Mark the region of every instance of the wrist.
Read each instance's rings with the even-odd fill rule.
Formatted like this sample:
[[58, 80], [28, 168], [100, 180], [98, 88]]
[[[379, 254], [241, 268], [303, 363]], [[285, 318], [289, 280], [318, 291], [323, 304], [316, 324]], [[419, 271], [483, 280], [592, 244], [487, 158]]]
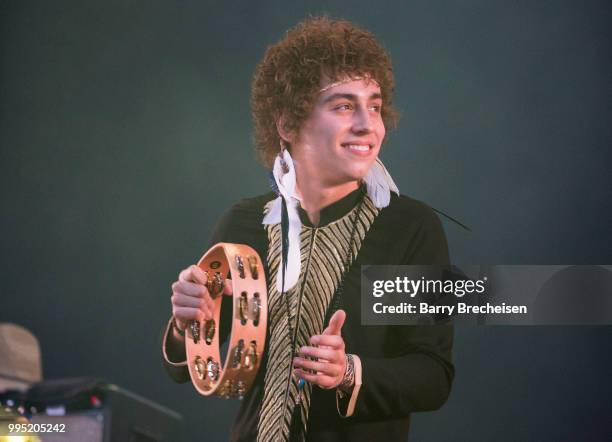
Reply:
[[184, 338], [185, 336], [185, 331], [179, 327], [177, 322], [176, 317], [173, 316], [171, 321], [172, 325], [172, 328], [174, 336], [178, 338]]
[[163, 345], [163, 354], [166, 361], [171, 364], [183, 364], [186, 358], [185, 345], [185, 338], [179, 334], [179, 332], [174, 324], [174, 318], [172, 317], [169, 321], [166, 327], [165, 335]]

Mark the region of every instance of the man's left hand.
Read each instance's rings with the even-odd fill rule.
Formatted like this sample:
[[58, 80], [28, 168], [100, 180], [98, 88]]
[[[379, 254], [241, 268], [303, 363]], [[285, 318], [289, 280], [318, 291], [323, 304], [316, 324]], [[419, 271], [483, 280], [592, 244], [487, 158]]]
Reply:
[[[324, 389], [332, 389], [338, 387], [343, 380], [346, 369], [345, 343], [341, 335], [341, 330], [346, 318], [346, 313], [342, 310], [338, 310], [332, 316], [328, 326], [321, 335], [312, 336], [310, 339], [311, 346], [305, 346], [300, 349], [298, 356], [293, 361], [295, 375], [310, 383], [315, 384]], [[308, 357], [314, 360], [305, 359]]]

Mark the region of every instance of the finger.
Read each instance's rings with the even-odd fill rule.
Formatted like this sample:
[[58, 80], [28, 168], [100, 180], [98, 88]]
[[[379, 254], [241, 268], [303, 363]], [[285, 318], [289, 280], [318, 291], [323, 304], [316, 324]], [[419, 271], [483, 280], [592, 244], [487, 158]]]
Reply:
[[195, 297], [203, 297], [208, 295], [208, 292], [205, 286], [202, 284], [179, 280], [172, 284], [172, 289], [173, 293], [179, 293]]
[[335, 387], [338, 385], [338, 381], [336, 379], [329, 376], [318, 374], [312, 374], [299, 369], [294, 370], [295, 375], [304, 380], [325, 389], [330, 389]]
[[179, 281], [187, 281], [202, 284], [206, 284], [207, 280], [207, 277], [204, 271], [196, 265], [192, 265], [182, 271], [179, 275]]
[[173, 307], [173, 314], [178, 320], [182, 321], [201, 320], [199, 321], [213, 319], [212, 312], [207, 308], [201, 309], [188, 307]]
[[338, 362], [341, 358], [343, 352], [336, 350], [329, 349], [325, 348], [319, 348], [306, 346], [301, 348], [299, 354], [300, 357], [308, 357], [322, 359], [332, 362]]
[[201, 309], [189, 307], [173, 307], [172, 312], [174, 317], [181, 321], [185, 322], [195, 320], [202, 320], [206, 316], [208, 316], [208, 309], [206, 313]]
[[[191, 296], [180, 293], [174, 293], [171, 298], [172, 305], [178, 307], [185, 307], [196, 308], [200, 309], [204, 306], [205, 302], [204, 298], [196, 297]], [[208, 307], [208, 305], [205, 306]]]
[[206, 287], [201, 284], [183, 281], [178, 281], [172, 284], [173, 294], [172, 300], [174, 305], [174, 299], [182, 303], [182, 298], [174, 298], [175, 295], [182, 295], [191, 297], [196, 300], [202, 300], [203, 304], [189, 303], [187, 301], [178, 305], [180, 306], [199, 307], [206, 306], [209, 310], [214, 311], [215, 307], [215, 301], [210, 296]]
[[344, 340], [341, 336], [335, 335], [316, 335], [310, 338], [310, 343], [314, 346], [322, 346], [333, 349], [340, 350], [344, 350], [345, 346]]
[[314, 361], [297, 357], [299, 358], [294, 358], [294, 367], [299, 368], [303, 370], [311, 370], [320, 374], [329, 376], [334, 377], [340, 376], [342, 367], [338, 365], [327, 362]]
[[345, 321], [346, 317], [346, 313], [342, 310], [337, 310], [331, 318], [327, 327], [322, 334], [327, 335], [341, 335], [341, 329]]

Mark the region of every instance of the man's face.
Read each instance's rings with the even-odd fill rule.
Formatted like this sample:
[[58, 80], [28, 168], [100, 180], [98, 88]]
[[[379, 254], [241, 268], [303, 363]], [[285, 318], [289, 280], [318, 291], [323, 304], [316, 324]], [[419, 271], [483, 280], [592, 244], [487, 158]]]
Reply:
[[[332, 87], [320, 93], [315, 102], [312, 112], [302, 125], [296, 140], [292, 144], [291, 152], [299, 175], [309, 180], [315, 179], [320, 180], [323, 185], [330, 186], [344, 184], [361, 179], [365, 176], [378, 155], [385, 133], [385, 129], [381, 114], [382, 100], [380, 88], [376, 82], [367, 79], [345, 82]], [[331, 82], [324, 82], [323, 88]]]

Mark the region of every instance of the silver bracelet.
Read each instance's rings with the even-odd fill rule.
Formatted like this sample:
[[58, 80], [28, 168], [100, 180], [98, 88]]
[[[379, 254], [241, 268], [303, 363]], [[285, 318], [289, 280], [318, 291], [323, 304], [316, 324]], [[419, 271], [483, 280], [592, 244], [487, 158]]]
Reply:
[[355, 380], [354, 360], [352, 354], [346, 354], [346, 368], [342, 382], [339, 384], [338, 388], [347, 392], [350, 392], [354, 386]]

